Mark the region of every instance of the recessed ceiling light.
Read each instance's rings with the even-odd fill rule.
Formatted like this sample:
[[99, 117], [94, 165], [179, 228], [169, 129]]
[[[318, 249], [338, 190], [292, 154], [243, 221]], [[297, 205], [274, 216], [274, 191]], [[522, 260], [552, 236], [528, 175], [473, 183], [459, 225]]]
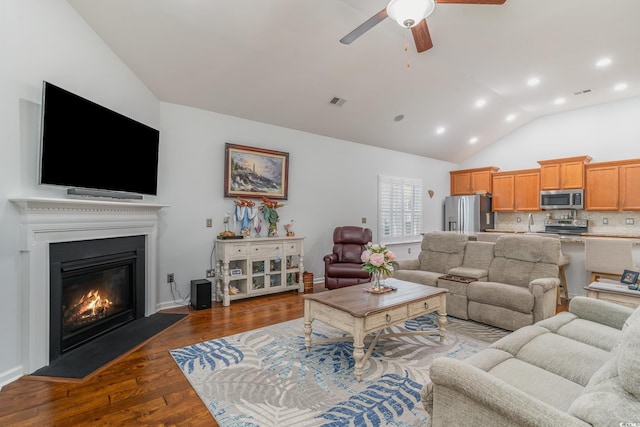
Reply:
[[627, 83], [619, 83], [615, 85], [614, 90], [618, 91], [622, 91], [626, 89], [627, 89], [628, 86]]
[[504, 119], [508, 122], [512, 122], [511, 121], [515, 120], [516, 116], [515, 114], [510, 114]]
[[527, 85], [531, 86], [535, 86], [539, 84], [540, 83], [540, 79], [536, 77], [532, 77], [527, 81]]
[[469, 141], [470, 144], [475, 144], [478, 140], [478, 138], [476, 137], [472, 137]]
[[559, 97], [554, 100], [554, 104], [559, 105], [566, 103], [567, 99], [563, 97]]
[[486, 100], [484, 99], [479, 99], [475, 102], [475, 106], [478, 108], [481, 108], [486, 105]]
[[442, 134], [447, 130], [443, 127], [439, 127], [436, 129], [436, 133], [438, 134]]
[[610, 58], [602, 58], [596, 62], [596, 66], [599, 67], [605, 67], [611, 64], [611, 62], [612, 62]]

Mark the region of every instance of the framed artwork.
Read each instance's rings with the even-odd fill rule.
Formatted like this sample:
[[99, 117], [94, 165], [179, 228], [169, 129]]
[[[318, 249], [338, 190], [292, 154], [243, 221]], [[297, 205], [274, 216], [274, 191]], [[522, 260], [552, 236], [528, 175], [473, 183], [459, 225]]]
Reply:
[[637, 284], [638, 277], [640, 273], [635, 271], [629, 270], [624, 270], [624, 271], [621, 277], [621, 282], [628, 285], [629, 287], [635, 289], [637, 286], [636, 282]]
[[288, 199], [288, 181], [289, 153], [227, 143], [225, 143], [225, 166], [224, 197], [242, 197], [246, 198], [257, 197], [266, 197], [272, 199]]

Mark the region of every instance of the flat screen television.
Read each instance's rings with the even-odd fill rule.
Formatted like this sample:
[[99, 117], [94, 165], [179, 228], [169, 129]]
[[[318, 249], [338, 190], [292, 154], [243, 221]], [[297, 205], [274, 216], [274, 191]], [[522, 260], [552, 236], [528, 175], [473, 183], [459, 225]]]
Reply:
[[157, 195], [159, 131], [45, 81], [43, 83], [42, 118], [39, 183], [77, 188], [68, 189], [68, 194], [90, 195], [125, 198], [141, 198], [141, 195]]

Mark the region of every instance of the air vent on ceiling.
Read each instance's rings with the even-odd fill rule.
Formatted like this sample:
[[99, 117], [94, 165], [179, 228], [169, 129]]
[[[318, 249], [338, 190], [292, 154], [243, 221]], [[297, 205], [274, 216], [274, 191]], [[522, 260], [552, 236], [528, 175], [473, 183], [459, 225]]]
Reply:
[[334, 97], [328, 102], [331, 104], [338, 106], [342, 106], [346, 101], [347, 100], [338, 97]]
[[591, 89], [584, 89], [586, 90], [579, 91], [574, 93], [574, 95], [579, 95], [588, 93], [592, 91]]

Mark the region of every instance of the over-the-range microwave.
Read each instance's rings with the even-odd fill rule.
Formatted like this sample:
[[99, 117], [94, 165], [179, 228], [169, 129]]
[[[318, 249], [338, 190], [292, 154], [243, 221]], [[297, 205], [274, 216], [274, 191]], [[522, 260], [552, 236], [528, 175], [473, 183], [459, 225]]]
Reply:
[[572, 189], [570, 190], [549, 190], [541, 191], [540, 196], [540, 205], [541, 209], [551, 210], [554, 209], [584, 209], [584, 193], [583, 189]]

